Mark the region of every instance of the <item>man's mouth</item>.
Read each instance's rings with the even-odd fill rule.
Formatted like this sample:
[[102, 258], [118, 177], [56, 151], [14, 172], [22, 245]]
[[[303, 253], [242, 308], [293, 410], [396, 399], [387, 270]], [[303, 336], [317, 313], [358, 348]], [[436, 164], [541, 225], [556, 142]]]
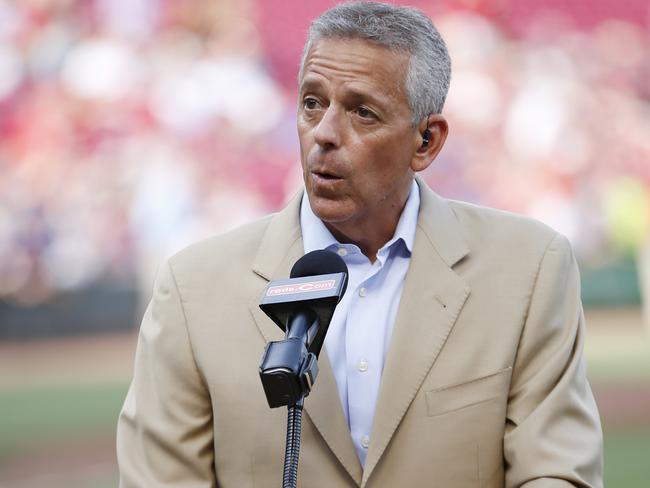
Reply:
[[328, 181], [332, 181], [341, 179], [342, 178], [332, 173], [325, 171], [314, 171], [313, 174], [319, 178]]

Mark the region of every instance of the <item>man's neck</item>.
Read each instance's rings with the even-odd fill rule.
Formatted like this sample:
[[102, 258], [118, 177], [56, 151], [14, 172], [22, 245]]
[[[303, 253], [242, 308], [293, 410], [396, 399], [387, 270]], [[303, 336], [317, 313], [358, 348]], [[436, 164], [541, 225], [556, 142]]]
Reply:
[[411, 252], [414, 241], [420, 204], [420, 191], [416, 182], [411, 180], [410, 190], [403, 195], [402, 203], [391, 206], [386, 205], [374, 216], [366, 213], [349, 222], [332, 222], [328, 222], [322, 219], [314, 213], [306, 193], [301, 201], [300, 222], [305, 253], [318, 249], [325, 249], [336, 244], [355, 244], [373, 263], [377, 258], [379, 251], [394, 240], [402, 239]]
[[393, 205], [389, 208], [382, 211], [380, 215], [367, 215], [363, 220], [352, 222], [346, 222], [343, 224], [324, 222], [325, 225], [339, 243], [349, 243], [358, 246], [364, 255], [367, 256], [373, 264], [376, 259], [377, 253], [395, 234], [396, 229], [401, 216], [408, 199], [408, 192], [400, 203]]

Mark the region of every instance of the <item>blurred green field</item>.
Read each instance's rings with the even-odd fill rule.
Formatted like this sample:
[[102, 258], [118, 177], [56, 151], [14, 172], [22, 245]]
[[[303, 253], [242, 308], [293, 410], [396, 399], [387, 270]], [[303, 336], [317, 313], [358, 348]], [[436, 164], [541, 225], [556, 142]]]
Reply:
[[637, 430], [615, 431], [605, 426], [605, 486], [609, 488], [647, 488], [650, 484], [650, 425]]
[[0, 433], [0, 467], [16, 453], [38, 444], [46, 446], [59, 444], [63, 441], [68, 443], [113, 437], [117, 416], [128, 387], [127, 383], [111, 384], [99, 384], [64, 386], [54, 386], [0, 391]]
[[[117, 417], [127, 390], [135, 338], [129, 334], [108, 346], [103, 338], [95, 344], [85, 342], [32, 349], [21, 346], [16, 352], [0, 346], [0, 371], [11, 373], [0, 377], [0, 488], [105, 488], [118, 486], [114, 442]], [[650, 484], [650, 339], [639, 330], [620, 326], [614, 334], [596, 324], [586, 347], [590, 377], [604, 423], [605, 445], [605, 485], [609, 488], [648, 488]], [[43, 361], [39, 367], [35, 366], [37, 359]], [[605, 316], [606, 321], [614, 320], [609, 316]]]
[[128, 386], [125, 382], [63, 386], [48, 386], [0, 391], [0, 485], [4, 488], [92, 488], [117, 487], [116, 461], [113, 450], [116, 420]]

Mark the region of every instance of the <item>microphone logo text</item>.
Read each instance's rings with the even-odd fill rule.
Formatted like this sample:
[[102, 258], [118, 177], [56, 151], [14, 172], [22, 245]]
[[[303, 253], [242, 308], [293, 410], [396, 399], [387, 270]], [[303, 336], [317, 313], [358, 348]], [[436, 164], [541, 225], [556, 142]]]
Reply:
[[315, 291], [321, 291], [335, 288], [336, 280], [330, 280], [313, 281], [297, 284], [278, 285], [269, 287], [266, 294], [268, 296], [277, 296], [304, 293]]

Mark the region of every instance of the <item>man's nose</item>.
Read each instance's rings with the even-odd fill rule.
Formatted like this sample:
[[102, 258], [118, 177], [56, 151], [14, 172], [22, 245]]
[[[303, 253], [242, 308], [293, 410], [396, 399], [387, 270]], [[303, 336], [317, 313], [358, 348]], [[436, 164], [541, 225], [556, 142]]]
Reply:
[[335, 148], [340, 146], [342, 139], [342, 125], [344, 122], [342, 119], [342, 113], [337, 108], [330, 105], [323, 115], [315, 129], [314, 134], [315, 142], [324, 149]]

